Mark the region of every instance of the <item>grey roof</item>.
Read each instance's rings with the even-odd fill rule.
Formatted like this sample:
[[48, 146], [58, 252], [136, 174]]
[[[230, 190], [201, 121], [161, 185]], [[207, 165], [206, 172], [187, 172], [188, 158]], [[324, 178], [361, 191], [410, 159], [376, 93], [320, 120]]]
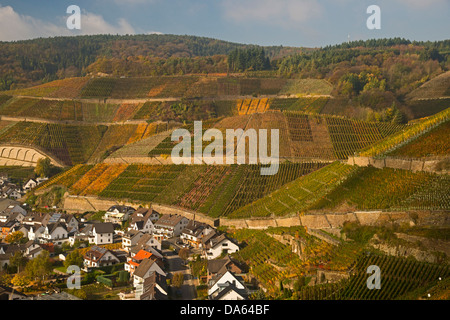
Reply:
[[61, 217], [62, 214], [58, 213], [54, 213], [49, 220], [48, 223], [55, 223], [59, 221]]
[[155, 261], [145, 258], [147, 259], [143, 259], [142, 261], [136, 269], [134, 273], [134, 275], [140, 277], [140, 278], [144, 278], [145, 275], [148, 271]]
[[213, 230], [202, 238], [202, 243], [205, 244], [211, 239], [216, 236], [218, 235], [216, 231], [216, 230], [213, 229]]
[[95, 223], [94, 225], [93, 223], [93, 228], [95, 228], [96, 233], [113, 233], [114, 231], [114, 227], [112, 223]]
[[49, 234], [51, 234], [59, 227], [60, 227], [67, 231], [67, 230], [64, 224], [57, 222], [59, 223], [51, 223], [47, 224], [47, 226]]
[[0, 202], [0, 212], [1, 212], [8, 208], [9, 206], [14, 205], [20, 205], [20, 202], [9, 199], [1, 199]]
[[177, 225], [184, 217], [179, 215], [163, 215], [155, 224], [155, 225], [160, 226], [167, 227], [165, 226], [172, 227], [173, 227]]
[[107, 210], [109, 211], [113, 211], [117, 209], [120, 213], [126, 213], [130, 211], [133, 211], [134, 213], [135, 209], [133, 207], [120, 205], [114, 205]]
[[143, 233], [138, 230], [130, 229], [132, 230], [128, 230], [124, 235], [124, 237], [130, 238], [131, 239], [135, 237], [136, 236], [141, 233], [141, 234]]
[[214, 259], [212, 260], [208, 260], [207, 265], [207, 269], [210, 273], [215, 274], [217, 273], [232, 260], [228, 259]]

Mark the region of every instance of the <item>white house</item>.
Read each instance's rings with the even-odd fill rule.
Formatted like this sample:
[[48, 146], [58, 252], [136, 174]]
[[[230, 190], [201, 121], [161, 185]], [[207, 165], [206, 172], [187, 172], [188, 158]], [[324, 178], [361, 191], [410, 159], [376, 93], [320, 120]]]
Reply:
[[24, 217], [27, 215], [27, 211], [23, 208], [21, 207], [19, 203], [13, 200], [7, 199], [3, 200], [0, 200], [0, 222], [6, 222], [10, 217], [12, 215], [15, 213], [20, 213], [20, 215]]
[[133, 229], [134, 230], [140, 231], [144, 233], [153, 233], [154, 229], [154, 226], [152, 218], [156, 215], [159, 217], [159, 214], [151, 209], [139, 208], [131, 215], [130, 220], [131, 220], [130, 225], [128, 229], [129, 230]]
[[23, 190], [26, 191], [30, 190], [36, 187], [38, 183], [37, 182], [37, 181], [31, 178], [23, 185]]
[[38, 240], [42, 243], [53, 243], [57, 245], [61, 245], [63, 243], [67, 241], [69, 241], [68, 236], [68, 232], [64, 224], [62, 223], [48, 223], [44, 228], [44, 230]]
[[43, 234], [45, 230], [45, 227], [41, 225], [32, 225], [29, 230], [28, 232], [28, 236], [29, 240], [38, 240]]
[[77, 240], [82, 241], [87, 241], [91, 244], [101, 245], [104, 244], [108, 244], [113, 243], [114, 227], [112, 223], [108, 222], [109, 223], [100, 223], [88, 224], [82, 229], [69, 238], [70, 244], [73, 245]]
[[141, 261], [141, 262], [134, 272], [133, 275], [133, 286], [136, 288], [143, 284], [146, 278], [148, 278], [151, 274], [151, 273], [155, 272], [159, 274], [164, 277], [166, 277], [166, 274], [156, 262], [156, 261], [149, 259], [145, 259]]
[[142, 249], [151, 252], [156, 255], [161, 257], [162, 259], [162, 255], [160, 254], [161, 248], [162, 247], [161, 243], [157, 238], [152, 235], [148, 234], [144, 234], [135, 245], [130, 247], [129, 251], [131, 255], [132, 256], [138, 252]]
[[231, 254], [235, 252], [239, 251], [239, 246], [226, 237], [225, 234], [217, 235], [213, 237], [206, 242], [203, 247], [205, 257], [209, 260], [219, 257], [222, 253]]
[[110, 251], [104, 248], [96, 246], [93, 246], [84, 256], [84, 263], [85, 269], [94, 268], [113, 265], [120, 262], [119, 258]]
[[234, 293], [230, 293], [229, 300], [241, 300], [238, 296], [244, 297], [247, 289], [246, 288], [239, 278], [235, 276], [232, 272], [228, 271], [222, 275], [218, 277], [210, 287], [208, 291], [208, 295], [210, 299], [214, 299], [224, 290], [230, 287], [236, 292]]
[[206, 224], [191, 220], [187, 225], [182, 231], [180, 236], [180, 240], [184, 243], [189, 245], [195, 248], [199, 248], [202, 242], [202, 238], [215, 230], [212, 227]]
[[237, 289], [234, 285], [230, 284], [229, 284], [219, 292], [213, 297], [211, 297], [211, 299], [216, 300], [247, 300], [247, 298], [248, 294], [243, 290], [241, 290]]
[[137, 243], [141, 238], [141, 237], [145, 234], [140, 231], [137, 231], [132, 229], [132, 230], [127, 231], [122, 237], [122, 248], [128, 251], [129, 248], [136, 245]]
[[30, 240], [23, 246], [24, 256], [28, 258], [29, 259], [33, 259], [37, 257], [43, 250], [43, 248], [38, 244], [34, 241]]
[[179, 236], [184, 228], [186, 227], [190, 220], [180, 215], [163, 215], [155, 224], [155, 229], [154, 234], [155, 234], [164, 238], [170, 238]]
[[103, 244], [109, 244], [113, 243], [114, 228], [112, 223], [97, 223], [93, 225], [92, 232], [93, 241], [96, 245]]
[[110, 207], [103, 217], [104, 222], [109, 222], [119, 224], [129, 219], [129, 216], [133, 214], [135, 211], [135, 209], [128, 206], [117, 205]]

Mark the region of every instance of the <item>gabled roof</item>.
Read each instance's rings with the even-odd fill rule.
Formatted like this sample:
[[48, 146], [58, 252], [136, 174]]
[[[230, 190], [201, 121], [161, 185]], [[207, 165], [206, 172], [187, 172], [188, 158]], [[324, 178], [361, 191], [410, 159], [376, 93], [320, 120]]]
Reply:
[[216, 274], [225, 266], [232, 261], [229, 259], [214, 259], [212, 260], [208, 260], [207, 265], [207, 270], [212, 274]]
[[135, 211], [135, 209], [133, 207], [120, 205], [114, 205], [108, 209], [108, 212], [111, 212], [116, 210], [120, 213], [126, 213], [130, 211]]
[[219, 300], [227, 294], [232, 291], [236, 292], [243, 300], [247, 299], [248, 294], [244, 291], [246, 290], [238, 289], [234, 284], [226, 283], [226, 285], [224, 289], [222, 289], [214, 299], [215, 300]]
[[137, 229], [140, 230], [144, 228], [144, 224], [145, 222], [144, 220], [141, 220], [137, 221], [131, 223], [134, 224], [135, 224]]
[[95, 229], [96, 233], [114, 233], [114, 227], [112, 223], [94, 223], [93, 225], [93, 229]]
[[149, 299], [158, 300], [168, 300], [167, 293], [167, 285], [164, 277], [156, 272], [152, 272], [144, 281], [143, 286], [143, 293], [140, 298], [142, 300], [151, 300]]
[[140, 234], [144, 234], [138, 230], [131, 229], [129, 230], [125, 233], [123, 237], [129, 238], [131, 239]]
[[64, 224], [62, 223], [56, 222], [58, 223], [50, 223], [46, 226], [48, 229], [48, 233], [51, 234], [58, 228], [63, 228], [66, 232], [67, 230]]
[[170, 227], [174, 227], [184, 219], [185, 217], [178, 215], [163, 215], [155, 224], [155, 226]]
[[150, 258], [152, 255], [153, 254], [149, 252], [141, 249], [133, 258], [135, 260], [142, 260]]
[[2, 212], [8, 208], [10, 206], [14, 207], [16, 205], [20, 205], [20, 202], [14, 200], [8, 199], [0, 199], [0, 212]]
[[[226, 274], [230, 274], [233, 278], [243, 286], [244, 286], [243, 284], [244, 282], [241, 276], [237, 276], [237, 275], [230, 271], [226, 271], [226, 272], [222, 274], [218, 274], [217, 276], [212, 279], [212, 283], [210, 287], [211, 288], [221, 280]], [[231, 282], [227, 281], [218, 285], [222, 287], [228, 285], [226, 284]]]
[[205, 245], [209, 242], [209, 240], [218, 235], [215, 229], [213, 229], [213, 230], [202, 238], [202, 244]]
[[144, 278], [146, 274], [154, 263], [155, 263], [155, 261], [148, 259], [144, 259], [135, 270], [134, 275], [141, 278]]
[[84, 257], [95, 261], [99, 261], [105, 254], [109, 252], [115, 256], [114, 253], [104, 248], [96, 246], [92, 246], [90, 250], [87, 252], [86, 253]]
[[209, 226], [205, 224], [194, 220], [190, 220], [188, 224], [186, 226], [182, 231], [182, 233], [191, 235], [197, 237], [199, 237], [203, 231], [203, 230], [208, 228]]
[[224, 241], [227, 240], [233, 243], [234, 243], [233, 241], [228, 238], [227, 238], [225, 234], [221, 234], [221, 235], [214, 237], [211, 239], [206, 244], [206, 248], [213, 248], [215, 247]]

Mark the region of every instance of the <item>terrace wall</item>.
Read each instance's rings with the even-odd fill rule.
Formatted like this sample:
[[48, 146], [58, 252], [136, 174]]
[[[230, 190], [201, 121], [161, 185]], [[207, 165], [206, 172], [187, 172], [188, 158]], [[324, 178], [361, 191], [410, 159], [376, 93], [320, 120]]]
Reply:
[[[271, 227], [305, 226], [308, 229], [324, 229], [332, 233], [332, 231], [342, 227], [345, 222], [358, 222], [362, 225], [380, 225], [393, 222], [401, 224], [403, 223], [432, 224], [441, 224], [448, 225], [448, 220], [446, 214], [433, 213], [425, 211], [418, 213], [415, 219], [411, 218], [410, 213], [405, 212], [362, 211], [346, 213], [306, 214], [307, 215], [276, 218], [261, 218], [239, 219], [213, 218], [200, 213], [177, 207], [159, 204], [152, 204], [153, 208], [162, 214], [177, 214], [215, 227], [222, 226], [233, 227], [239, 229], [245, 228], [262, 230]], [[73, 213], [81, 213], [87, 211], [95, 211], [106, 210], [111, 206], [120, 204], [135, 207], [135, 208], [140, 204], [134, 203], [106, 200], [93, 197], [71, 196], [66, 195], [64, 203], [64, 210]]]
[[60, 167], [63, 166], [52, 157], [48, 155], [41, 151], [37, 150], [33, 148], [20, 146], [2, 145], [4, 146], [0, 146], [0, 165], [5, 166], [36, 166], [38, 160], [44, 158], [48, 157], [53, 165]]
[[351, 165], [355, 165], [365, 167], [370, 165], [374, 167], [382, 169], [386, 167], [390, 168], [397, 169], [409, 170], [414, 172], [421, 171], [439, 173], [448, 173], [448, 171], [442, 171], [437, 168], [438, 163], [439, 163], [443, 160], [411, 159], [388, 158], [382, 159], [377, 159], [369, 157], [360, 157], [352, 156], [348, 158], [347, 164]]

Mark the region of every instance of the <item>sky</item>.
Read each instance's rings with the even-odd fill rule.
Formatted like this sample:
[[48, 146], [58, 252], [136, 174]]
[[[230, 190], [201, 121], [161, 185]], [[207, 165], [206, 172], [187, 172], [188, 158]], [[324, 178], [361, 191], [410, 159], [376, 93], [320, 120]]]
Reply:
[[[154, 33], [203, 36], [233, 42], [268, 46], [275, 45], [302, 47], [318, 47], [337, 44], [351, 40], [398, 37], [421, 41], [432, 41], [450, 39], [450, 0], [69, 0], [0, 0], [0, 41], [10, 41], [46, 37], [88, 34], [143, 34]], [[68, 30], [66, 22], [70, 15], [66, 9], [71, 5], [77, 5], [81, 10], [81, 30]], [[371, 5], [377, 5], [380, 9], [381, 29], [368, 29], [366, 22], [373, 13], [367, 13], [367, 8]]]

